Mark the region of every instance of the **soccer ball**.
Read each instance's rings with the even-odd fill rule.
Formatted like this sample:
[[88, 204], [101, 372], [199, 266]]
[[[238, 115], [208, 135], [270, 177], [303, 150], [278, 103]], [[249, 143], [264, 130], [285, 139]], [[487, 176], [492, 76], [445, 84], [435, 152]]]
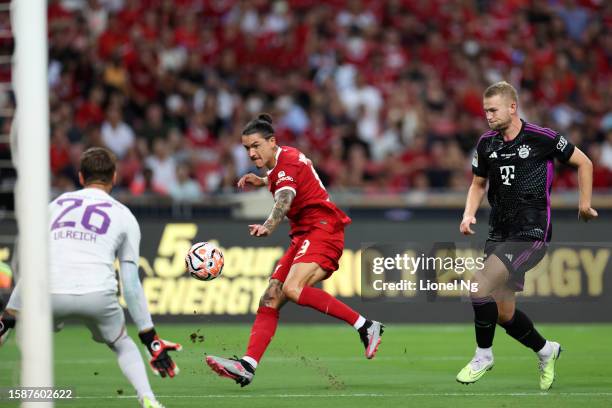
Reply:
[[224, 264], [224, 260], [222, 252], [213, 244], [206, 242], [200, 242], [193, 245], [188, 252], [185, 258], [186, 269], [193, 278], [204, 281], [208, 281], [216, 278], [221, 275]]

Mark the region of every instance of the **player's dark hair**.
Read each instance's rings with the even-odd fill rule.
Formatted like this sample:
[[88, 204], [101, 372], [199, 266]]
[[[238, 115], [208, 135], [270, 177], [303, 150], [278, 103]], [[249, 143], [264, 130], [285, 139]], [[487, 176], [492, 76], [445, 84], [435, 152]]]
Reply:
[[515, 102], [518, 103], [518, 94], [515, 88], [509, 83], [505, 81], [500, 81], [489, 86], [485, 91], [483, 97], [488, 98], [496, 95], [500, 95], [506, 97]]
[[112, 183], [113, 177], [116, 170], [116, 159], [114, 154], [107, 149], [99, 147], [92, 147], [82, 153], [80, 161], [80, 171], [83, 176], [85, 184], [89, 184], [94, 182], [98, 182], [106, 184]]
[[249, 121], [242, 131], [242, 135], [250, 135], [258, 133], [265, 139], [269, 139], [274, 136], [275, 131], [272, 125], [272, 117], [266, 113], [262, 113], [257, 116], [257, 118]]

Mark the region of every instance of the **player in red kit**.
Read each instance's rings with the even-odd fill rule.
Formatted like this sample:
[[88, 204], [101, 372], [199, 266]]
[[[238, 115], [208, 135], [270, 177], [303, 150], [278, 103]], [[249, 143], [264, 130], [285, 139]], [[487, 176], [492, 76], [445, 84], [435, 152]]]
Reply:
[[344, 321], [356, 328], [365, 347], [365, 356], [369, 359], [374, 357], [380, 343], [384, 327], [381, 323], [366, 319], [348, 306], [321, 289], [313, 287], [317, 283], [328, 278], [337, 269], [344, 245], [344, 229], [351, 221], [349, 217], [332, 203], [310, 160], [296, 148], [277, 146], [270, 116], [262, 114], [247, 124], [242, 133], [242, 142], [250, 158], [258, 168], [268, 168], [267, 176], [263, 178], [251, 173], [244, 176], [237, 182], [241, 189], [248, 183], [261, 188], [267, 185], [275, 200], [274, 208], [266, 221], [262, 224], [249, 225], [250, 235], [257, 237], [269, 236], [285, 217], [289, 217], [291, 243], [284, 255], [279, 261], [270, 279], [268, 287], [262, 297], [252, 329], [247, 350], [243, 358], [228, 359], [209, 355], [205, 361], [218, 374], [232, 379], [242, 386], [248, 385], [253, 379], [255, 370], [275, 332], [278, 322], [280, 308], [288, 301], [307, 306]]

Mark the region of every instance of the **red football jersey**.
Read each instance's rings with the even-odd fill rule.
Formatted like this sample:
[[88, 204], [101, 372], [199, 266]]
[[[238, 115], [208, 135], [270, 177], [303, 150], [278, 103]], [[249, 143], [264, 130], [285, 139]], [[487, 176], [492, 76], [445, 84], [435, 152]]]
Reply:
[[310, 160], [298, 150], [292, 147], [279, 147], [276, 156], [276, 166], [268, 172], [268, 188], [274, 196], [280, 190], [289, 189], [295, 193], [295, 197], [287, 214], [291, 225], [290, 235], [315, 228], [319, 228], [333, 232], [337, 231], [350, 223], [351, 219], [333, 203], [329, 200], [329, 196], [317, 174]]

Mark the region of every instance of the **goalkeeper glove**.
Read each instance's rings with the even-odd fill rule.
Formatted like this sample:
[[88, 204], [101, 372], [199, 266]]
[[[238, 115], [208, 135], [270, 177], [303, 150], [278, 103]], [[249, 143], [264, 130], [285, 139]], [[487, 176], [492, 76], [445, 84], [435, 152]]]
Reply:
[[15, 317], [7, 314], [4, 314], [0, 319], [0, 345], [2, 345], [7, 339], [11, 329], [15, 327], [16, 320]]
[[168, 375], [171, 378], [179, 373], [179, 369], [168, 353], [170, 351], [182, 351], [182, 345], [160, 339], [157, 335], [154, 328], [147, 331], [139, 333], [139, 336], [142, 342], [146, 347], [151, 357], [149, 363], [154, 373], [164, 378]]

